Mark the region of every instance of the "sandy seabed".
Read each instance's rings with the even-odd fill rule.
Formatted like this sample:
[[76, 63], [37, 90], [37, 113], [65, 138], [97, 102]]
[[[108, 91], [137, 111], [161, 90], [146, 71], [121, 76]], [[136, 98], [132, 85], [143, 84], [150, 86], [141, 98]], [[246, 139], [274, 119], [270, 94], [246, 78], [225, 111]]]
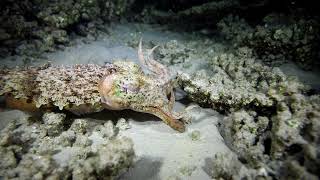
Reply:
[[[225, 117], [213, 109], [203, 108], [196, 104], [192, 103], [181, 103], [178, 98], [174, 109], [179, 112], [187, 108], [186, 114], [191, 117], [191, 122], [187, 126], [186, 132], [182, 133], [178, 133], [154, 116], [132, 112], [124, 114], [117, 112], [116, 118], [125, 118], [131, 128], [125, 130], [121, 130], [119, 135], [131, 138], [133, 142], [136, 155], [134, 166], [118, 178], [126, 180], [142, 179], [146, 180], [163, 179], [199, 179], [203, 180], [210, 179], [210, 160], [217, 154], [221, 153], [235, 155], [228, 147], [221, 136], [217, 127], [218, 121]], [[163, 43], [174, 39], [180, 42], [186, 42], [190, 36], [168, 31], [163, 31], [148, 25], [124, 24], [120, 25], [114, 25], [110, 34], [95, 41], [90, 41], [86, 43], [82, 40], [75, 40], [74, 45], [53, 53], [44, 54], [45, 59], [49, 60], [54, 65], [64, 65], [93, 63], [102, 65], [106, 62], [112, 62], [115, 60], [129, 60], [137, 62], [137, 49], [133, 47], [141, 36], [144, 42], [148, 42]], [[311, 72], [307, 73], [299, 70], [293, 64], [286, 64], [281, 67], [286, 74], [293, 75], [298, 75], [303, 82], [319, 89], [320, 86], [319, 75]], [[2, 109], [0, 113], [1, 130], [11, 121], [25, 115], [22, 111]], [[3, 64], [10, 66], [23, 65], [19, 57], [9, 57], [2, 60]], [[42, 61], [34, 61], [29, 65], [39, 65], [45, 63]], [[176, 67], [169, 67], [174, 70], [180, 70]], [[187, 71], [196, 71], [197, 69], [192, 68]]]

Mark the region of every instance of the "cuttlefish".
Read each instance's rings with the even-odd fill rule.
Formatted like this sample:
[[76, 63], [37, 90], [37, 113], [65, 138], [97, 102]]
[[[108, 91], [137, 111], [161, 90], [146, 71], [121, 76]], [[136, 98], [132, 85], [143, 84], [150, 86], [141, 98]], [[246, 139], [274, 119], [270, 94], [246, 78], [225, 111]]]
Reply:
[[172, 128], [180, 132], [185, 132], [185, 126], [178, 114], [173, 111], [173, 107], [175, 100], [173, 85], [168, 68], [162, 64], [153, 59], [153, 52], [157, 46], [148, 51], [146, 58], [142, 51], [142, 44], [140, 39], [138, 51], [138, 56], [140, 63], [148, 69], [151, 73], [147, 74], [143, 72], [141, 68], [136, 64], [122, 61], [114, 63], [118, 66], [122, 66], [116, 72], [104, 77], [99, 84], [99, 91], [101, 95], [101, 101], [107, 109], [119, 110], [126, 109], [130, 109], [135, 111], [153, 114], [161, 119]]
[[102, 66], [91, 64], [68, 66], [46, 66], [35, 68], [16, 69], [12, 70], [8, 69], [4, 69], [0, 70], [0, 95], [5, 95], [8, 107], [31, 111], [39, 110], [43, 109], [48, 110], [56, 108], [68, 110], [76, 114], [83, 114], [101, 111], [105, 108], [111, 110], [118, 110], [129, 109], [140, 112], [152, 114], [158, 117], [171, 127], [180, 132], [185, 132], [185, 125], [180, 115], [172, 110], [175, 100], [173, 81], [170, 77], [170, 73], [168, 68], [154, 59], [153, 54], [155, 47], [143, 54], [141, 39], [138, 48], [138, 57], [140, 62], [150, 73], [144, 72], [139, 64], [129, 61], [116, 61]]

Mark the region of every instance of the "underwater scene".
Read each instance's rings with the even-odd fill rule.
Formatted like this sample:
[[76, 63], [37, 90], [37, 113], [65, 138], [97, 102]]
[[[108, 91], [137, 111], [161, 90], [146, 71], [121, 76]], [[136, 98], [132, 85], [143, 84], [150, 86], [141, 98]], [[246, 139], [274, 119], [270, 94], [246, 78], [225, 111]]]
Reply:
[[0, 180], [40, 180], [44, 179], [53, 180], [211, 180], [283, 180], [318, 180], [320, 175], [320, 7], [314, 1], [290, 0], [279, 1], [273, 0], [60, 0], [1, 0], [0, 6]]

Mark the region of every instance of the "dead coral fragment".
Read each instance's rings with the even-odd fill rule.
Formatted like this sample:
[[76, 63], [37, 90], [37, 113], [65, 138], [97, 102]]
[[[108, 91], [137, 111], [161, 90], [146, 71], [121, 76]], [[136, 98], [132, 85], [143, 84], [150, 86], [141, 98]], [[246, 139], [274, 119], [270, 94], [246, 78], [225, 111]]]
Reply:
[[49, 136], [54, 136], [59, 134], [63, 131], [63, 127], [66, 116], [65, 114], [60, 113], [45, 113], [43, 116], [43, 121], [46, 126], [46, 129]]
[[[60, 122], [64, 120], [65, 114], [55, 113], [47, 113], [42, 118], [44, 122], [39, 121], [32, 123], [28, 122], [22, 118], [15, 121], [7, 125], [0, 133], [0, 139], [7, 139], [0, 144], [0, 176], [6, 179], [24, 179], [27, 177], [31, 179], [58, 179], [62, 177], [65, 179], [115, 179], [121, 172], [126, 171], [128, 167], [132, 165], [135, 156], [131, 139], [124, 137], [119, 137], [117, 128], [110, 121], [103, 126], [89, 121], [85, 119], [75, 119], [70, 128], [64, 131], [65, 127]], [[94, 127], [103, 127], [103, 133], [97, 128], [88, 128], [88, 122]], [[54, 132], [55, 137], [45, 132], [48, 132]]]
[[289, 16], [282, 14], [269, 14], [263, 19], [263, 23], [252, 28], [245, 20], [235, 16], [229, 16], [221, 20], [217, 25], [222, 35], [227, 39], [236, 47], [247, 46], [254, 49], [254, 51], [264, 63], [278, 66], [289, 60], [293, 60], [294, 61], [303, 68], [308, 69], [312, 68], [315, 65], [317, 65], [317, 53], [319, 50], [319, 43], [320, 35], [319, 37], [320, 26], [317, 19], [303, 16]]
[[238, 49], [235, 54], [230, 53], [217, 55], [212, 58], [210, 62], [211, 67], [209, 71], [201, 70], [193, 74], [181, 73], [178, 76], [179, 83], [188, 94], [191, 99], [197, 102], [205, 104], [209, 104], [216, 108], [222, 108], [220, 109], [231, 108], [240, 109], [246, 106], [252, 105], [256, 107], [269, 107], [273, 106], [276, 100], [286, 95], [304, 91], [309, 88], [293, 78], [288, 77], [278, 68], [272, 68], [264, 65], [256, 61], [252, 56], [249, 48], [244, 47]]

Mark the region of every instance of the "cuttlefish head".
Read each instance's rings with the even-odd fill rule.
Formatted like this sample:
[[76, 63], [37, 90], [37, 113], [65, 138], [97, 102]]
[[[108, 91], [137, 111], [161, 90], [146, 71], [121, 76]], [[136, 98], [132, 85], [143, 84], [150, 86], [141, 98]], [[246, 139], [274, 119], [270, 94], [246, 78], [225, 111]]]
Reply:
[[[107, 109], [117, 110], [130, 109], [135, 111], [153, 114], [163, 120], [163, 121], [174, 129], [180, 132], [184, 132], [185, 128], [184, 124], [177, 115], [175, 115], [172, 109], [175, 99], [172, 85], [170, 81], [164, 81], [163, 74], [159, 75], [158, 77], [154, 75], [147, 75], [142, 72], [140, 68], [135, 68], [137, 65], [130, 62], [125, 62], [125, 68], [121, 68], [122, 70], [107, 76], [103, 78], [99, 84], [99, 91], [101, 95], [101, 101]], [[153, 72], [167, 72], [166, 68], [162, 70], [157, 69]], [[165, 67], [160, 62], [156, 68]], [[154, 64], [159, 62], [153, 62]]]
[[128, 109], [131, 103], [132, 99], [135, 94], [139, 92], [139, 90], [141, 83], [138, 78], [142, 73], [141, 69], [137, 65], [132, 62], [119, 61], [114, 63], [114, 66], [117, 67], [116, 71], [104, 77], [100, 82], [98, 86], [98, 89], [101, 96], [101, 101], [106, 108], [112, 110], [117, 110]]

